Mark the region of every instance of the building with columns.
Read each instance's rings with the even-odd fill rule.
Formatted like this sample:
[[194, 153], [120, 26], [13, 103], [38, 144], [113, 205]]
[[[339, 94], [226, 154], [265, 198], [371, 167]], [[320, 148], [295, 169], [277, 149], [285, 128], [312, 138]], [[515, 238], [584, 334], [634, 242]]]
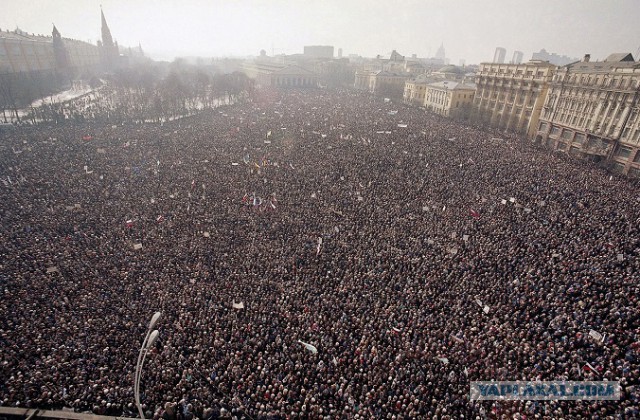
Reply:
[[420, 106], [424, 105], [425, 96], [427, 85], [430, 81], [429, 75], [424, 74], [420, 74], [410, 79], [406, 80], [404, 90], [403, 99], [406, 104]]
[[635, 61], [630, 53], [612, 54], [601, 62], [592, 62], [587, 54], [583, 60], [559, 68], [553, 77], [537, 128], [535, 141], [553, 149], [567, 152], [571, 156], [610, 163], [615, 171], [637, 177], [640, 175], [640, 62]]
[[545, 61], [532, 61], [520, 64], [482, 63], [475, 77], [476, 90], [471, 115], [472, 120], [483, 123], [492, 127], [520, 133], [533, 138], [538, 128], [538, 119], [556, 66]]
[[317, 87], [318, 83], [318, 74], [294, 64], [282, 64], [266, 60], [258, 61], [246, 63], [240, 70], [250, 78], [255, 80], [258, 86], [280, 88], [310, 88]]
[[424, 102], [424, 106], [427, 110], [443, 116], [458, 119], [464, 119], [468, 118], [472, 104], [476, 87], [472, 84], [466, 84], [454, 81], [442, 81], [427, 84]]

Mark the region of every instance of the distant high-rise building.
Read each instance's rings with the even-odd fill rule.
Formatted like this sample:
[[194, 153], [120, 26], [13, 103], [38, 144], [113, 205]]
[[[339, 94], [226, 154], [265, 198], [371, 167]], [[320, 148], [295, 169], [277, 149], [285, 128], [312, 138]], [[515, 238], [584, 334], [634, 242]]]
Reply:
[[532, 54], [532, 60], [548, 61], [553, 64], [557, 66], [563, 66], [579, 61], [577, 58], [573, 58], [566, 56], [561, 56], [555, 53], [548, 53], [545, 49], [541, 49], [540, 52]]
[[512, 64], [521, 64], [522, 62], [523, 56], [523, 52], [519, 51], [514, 51], [513, 57], [512, 60]]
[[445, 54], [445, 50], [442, 42], [441, 45], [438, 49], [435, 56], [436, 59], [439, 59], [444, 61], [446, 56]]
[[334, 52], [334, 46], [304, 46], [304, 56], [312, 58], [322, 58], [329, 59], [333, 58]]
[[466, 60], [464, 59], [460, 59], [459, 62], [459, 67], [464, 67], [466, 63]]
[[506, 54], [506, 49], [501, 47], [497, 47], [495, 51], [493, 59], [493, 63], [497, 63], [500, 64], [504, 63], [505, 58]]
[[341, 59], [342, 57], [343, 52], [342, 48], [339, 48], [338, 51], [338, 58]]

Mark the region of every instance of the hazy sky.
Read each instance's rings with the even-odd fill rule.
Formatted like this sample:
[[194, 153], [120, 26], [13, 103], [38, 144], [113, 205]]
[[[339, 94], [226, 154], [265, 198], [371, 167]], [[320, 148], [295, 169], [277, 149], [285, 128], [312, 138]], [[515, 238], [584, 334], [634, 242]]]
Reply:
[[332, 45], [343, 50], [343, 55], [356, 54], [366, 56], [387, 55], [394, 49], [404, 55], [416, 54], [420, 57], [432, 57], [442, 42], [452, 65], [465, 58], [467, 64], [491, 61], [496, 46], [506, 47], [508, 61], [515, 50], [523, 51], [525, 59], [531, 58], [531, 53], [544, 48], [548, 51], [579, 58], [589, 52], [594, 59], [602, 59], [613, 52], [636, 52], [640, 46], [640, 0], [293, 0], [0, 0], [0, 28], [13, 30], [17, 26], [29, 33], [50, 34], [54, 22], [63, 36], [95, 42], [100, 36], [100, 7], [101, 3], [113, 36], [121, 45], [136, 46], [140, 42], [145, 52], [153, 58], [170, 60], [177, 55], [226, 56], [257, 55], [262, 48], [269, 53], [301, 53], [304, 45]]

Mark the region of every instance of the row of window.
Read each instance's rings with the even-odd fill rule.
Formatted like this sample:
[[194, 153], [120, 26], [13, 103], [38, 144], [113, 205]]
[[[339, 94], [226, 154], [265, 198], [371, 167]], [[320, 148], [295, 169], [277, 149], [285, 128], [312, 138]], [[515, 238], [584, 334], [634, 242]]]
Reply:
[[638, 80], [634, 77], [617, 77], [611, 78], [607, 75], [604, 75], [601, 79], [601, 75], [585, 74], [580, 75], [576, 74], [569, 76], [565, 74], [559, 74], [553, 79], [558, 82], [564, 82], [572, 84], [579, 84], [583, 86], [597, 86], [618, 89], [634, 89], [637, 85]]

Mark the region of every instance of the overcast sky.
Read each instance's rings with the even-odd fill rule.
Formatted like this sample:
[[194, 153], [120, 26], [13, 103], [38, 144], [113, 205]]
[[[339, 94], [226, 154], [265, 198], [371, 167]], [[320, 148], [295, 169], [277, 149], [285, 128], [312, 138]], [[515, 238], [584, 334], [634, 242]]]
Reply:
[[236, 56], [257, 55], [262, 48], [269, 53], [301, 53], [304, 45], [333, 45], [335, 49], [342, 48], [344, 55], [355, 54], [366, 56], [387, 55], [394, 49], [404, 55], [416, 54], [420, 57], [432, 57], [442, 42], [452, 65], [462, 59], [468, 64], [491, 61], [496, 46], [506, 47], [508, 61], [515, 50], [523, 51], [525, 59], [530, 59], [532, 53], [544, 48], [548, 51], [579, 58], [589, 52], [593, 59], [602, 59], [613, 52], [636, 52], [640, 46], [640, 0], [285, 0], [0, 0], [0, 28], [13, 30], [17, 27], [29, 33], [50, 34], [54, 22], [63, 36], [94, 42], [100, 38], [100, 3], [114, 38], [123, 46], [136, 46], [140, 42], [145, 52], [153, 58], [171, 60], [176, 56]]

